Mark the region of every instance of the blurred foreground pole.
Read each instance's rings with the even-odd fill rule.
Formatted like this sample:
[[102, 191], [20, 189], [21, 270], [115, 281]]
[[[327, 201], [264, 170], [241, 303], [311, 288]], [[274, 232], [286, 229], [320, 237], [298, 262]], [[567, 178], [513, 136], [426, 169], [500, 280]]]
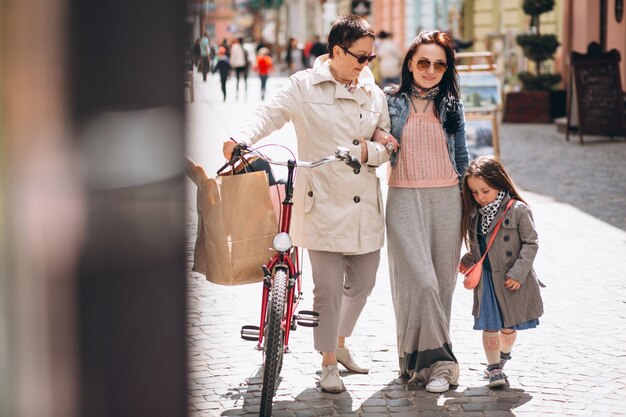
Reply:
[[186, 415], [186, 313], [183, 162], [184, 148], [183, 100], [183, 42], [184, 2], [177, 0], [0, 0], [0, 227], [0, 417], [130, 417], [153, 416], [182, 417]]
[[69, 0], [71, 39], [71, 118], [76, 140], [75, 145], [82, 157], [86, 205], [86, 238], [79, 269], [80, 380], [80, 416], [153, 417], [158, 416], [177, 417], [186, 415], [186, 309], [183, 157], [184, 153], [183, 60], [185, 2], [180, 0]]
[[78, 367], [77, 266], [84, 234], [84, 203], [76, 153], [77, 148], [71, 137], [68, 117], [66, 47], [67, 4], [65, 0], [0, 0], [0, 157], [0, 417], [73, 417], [78, 415]]

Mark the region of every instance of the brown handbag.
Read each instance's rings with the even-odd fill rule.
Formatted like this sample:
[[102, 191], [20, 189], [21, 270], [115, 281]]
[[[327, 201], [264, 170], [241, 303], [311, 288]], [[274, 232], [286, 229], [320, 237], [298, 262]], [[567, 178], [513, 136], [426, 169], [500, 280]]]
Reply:
[[511, 199], [508, 203], [504, 211], [503, 216], [499, 220], [494, 228], [490, 239], [484, 254], [483, 255], [480, 260], [467, 270], [464, 272], [460, 271], [465, 275], [464, 282], [463, 281], [465, 289], [472, 289], [476, 288], [482, 276], [483, 262], [487, 253], [491, 246], [493, 242], [506, 213], [512, 205], [515, 200]]

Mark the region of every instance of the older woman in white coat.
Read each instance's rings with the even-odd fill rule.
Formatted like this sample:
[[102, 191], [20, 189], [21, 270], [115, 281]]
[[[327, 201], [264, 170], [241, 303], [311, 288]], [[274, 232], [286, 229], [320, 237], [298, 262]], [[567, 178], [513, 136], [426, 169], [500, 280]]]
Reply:
[[[291, 233], [295, 245], [308, 249], [314, 284], [314, 308], [320, 315], [320, 325], [314, 329], [314, 348], [322, 353], [322, 369], [321, 388], [328, 392], [341, 392], [343, 387], [338, 368], [338, 362], [352, 372], [367, 373], [368, 369], [357, 364], [354, 357], [345, 344], [345, 338], [351, 335], [366, 301], [374, 286], [384, 238], [384, 222], [380, 182], [375, 169], [390, 158], [382, 144], [370, 140], [376, 128], [389, 133], [390, 125], [385, 96], [377, 86], [367, 64], [373, 60], [374, 33], [368, 23], [358, 16], [348, 15], [339, 18], [330, 31], [328, 39], [329, 54], [318, 57], [312, 70], [300, 71], [291, 76], [287, 85], [275, 95], [269, 103], [259, 107], [242, 129], [243, 141], [254, 143], [292, 120], [297, 136], [299, 158], [309, 161], [333, 154], [337, 146], [349, 147], [351, 155], [358, 157], [364, 166], [357, 175], [346, 164], [332, 164], [313, 169], [300, 169], [294, 194], [294, 210]], [[231, 156], [234, 143], [227, 141], [223, 144], [226, 158]]]

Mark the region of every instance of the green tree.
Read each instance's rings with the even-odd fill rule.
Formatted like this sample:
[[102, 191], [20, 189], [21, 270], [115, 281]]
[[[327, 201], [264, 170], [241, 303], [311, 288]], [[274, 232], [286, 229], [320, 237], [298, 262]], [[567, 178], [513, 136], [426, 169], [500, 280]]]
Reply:
[[546, 90], [551, 88], [560, 81], [561, 77], [559, 74], [541, 74], [541, 62], [552, 59], [556, 50], [560, 44], [556, 36], [551, 34], [545, 35], [541, 34], [539, 28], [540, 15], [553, 9], [555, 2], [554, 0], [524, 0], [523, 5], [524, 14], [531, 15], [530, 32], [518, 35], [516, 39], [523, 52], [526, 57], [535, 62], [536, 74], [525, 71], [520, 73], [519, 77], [523, 84], [524, 89], [529, 90]]

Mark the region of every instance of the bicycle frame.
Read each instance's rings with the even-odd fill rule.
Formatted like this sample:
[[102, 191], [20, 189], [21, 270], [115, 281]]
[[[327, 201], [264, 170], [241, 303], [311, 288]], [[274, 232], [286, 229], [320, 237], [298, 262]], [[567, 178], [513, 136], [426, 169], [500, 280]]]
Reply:
[[[289, 352], [288, 343], [294, 314], [301, 297], [301, 273], [298, 247], [292, 246], [288, 253], [278, 252], [274, 254], [267, 265], [263, 267], [265, 274], [262, 296], [261, 315], [260, 320], [259, 329], [264, 329], [267, 316], [267, 307], [274, 269], [282, 267], [287, 269], [289, 279], [286, 306], [283, 318], [282, 325], [285, 330], [284, 337], [284, 351]], [[293, 204], [293, 195], [295, 164], [291, 159], [288, 163], [288, 174], [287, 183], [285, 189], [285, 197], [281, 205], [281, 215], [280, 232], [289, 234], [290, 228]], [[263, 338], [264, 332], [260, 330], [257, 349], [263, 350]]]
[[[246, 340], [257, 341], [256, 349], [264, 351], [263, 382], [261, 391], [260, 416], [270, 416], [276, 386], [282, 367], [283, 354], [289, 352], [289, 342], [290, 332], [299, 326], [316, 327], [319, 323], [319, 314], [313, 311], [300, 311], [295, 313], [302, 296], [301, 269], [298, 247], [292, 245], [289, 235], [292, 216], [294, 184], [296, 161], [290, 160], [286, 163], [273, 161], [247, 145], [239, 143], [233, 151], [233, 157], [218, 172], [233, 164], [242, 154], [242, 150], [262, 158], [271, 164], [287, 166], [288, 176], [285, 188], [285, 197], [281, 204], [280, 229], [274, 240], [273, 245], [276, 251], [267, 264], [262, 267], [264, 274], [262, 293], [262, 300], [259, 326], [242, 326], [241, 337]], [[361, 166], [359, 161], [350, 155], [348, 148], [338, 147], [334, 155], [312, 162], [300, 162], [298, 165], [313, 168], [332, 161], [342, 161], [352, 168], [355, 174], [359, 173]]]

